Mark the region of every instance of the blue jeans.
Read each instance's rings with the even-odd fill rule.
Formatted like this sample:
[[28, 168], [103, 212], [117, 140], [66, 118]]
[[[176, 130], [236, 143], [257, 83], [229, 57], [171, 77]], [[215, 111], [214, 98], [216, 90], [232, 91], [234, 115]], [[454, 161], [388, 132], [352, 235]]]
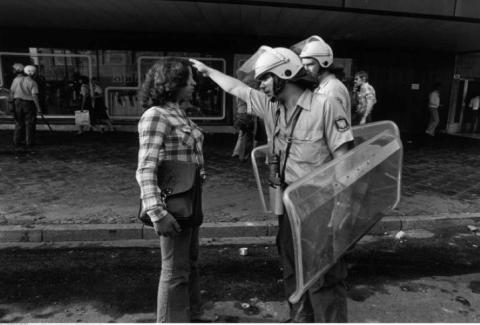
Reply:
[[185, 228], [176, 237], [160, 237], [160, 244], [162, 260], [162, 265], [158, 290], [157, 307], [157, 323], [170, 322], [190, 322], [192, 318], [200, 315], [200, 295], [197, 264], [199, 248], [199, 227]]

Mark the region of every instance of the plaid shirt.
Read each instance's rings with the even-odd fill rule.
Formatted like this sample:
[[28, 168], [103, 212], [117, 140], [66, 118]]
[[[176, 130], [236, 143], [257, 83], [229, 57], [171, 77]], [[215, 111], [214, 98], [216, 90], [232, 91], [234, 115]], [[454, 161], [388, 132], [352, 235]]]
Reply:
[[372, 102], [372, 105], [376, 103], [377, 102], [376, 97], [375, 89], [367, 82], [366, 82], [361, 85], [359, 90], [355, 93], [357, 103], [356, 112], [363, 114], [366, 112], [368, 102]]
[[138, 165], [136, 173], [136, 178], [140, 187], [143, 210], [146, 211], [150, 218], [153, 222], [158, 221], [166, 215], [165, 204], [161, 197], [161, 191], [157, 183], [157, 168], [161, 168], [161, 162], [165, 160], [174, 160], [191, 162], [195, 162], [202, 167], [204, 163], [202, 145], [203, 147], [203, 134], [197, 125], [192, 122], [180, 108], [166, 105], [165, 107], [152, 107], [144, 112], [138, 124], [139, 140], [139, 144]]

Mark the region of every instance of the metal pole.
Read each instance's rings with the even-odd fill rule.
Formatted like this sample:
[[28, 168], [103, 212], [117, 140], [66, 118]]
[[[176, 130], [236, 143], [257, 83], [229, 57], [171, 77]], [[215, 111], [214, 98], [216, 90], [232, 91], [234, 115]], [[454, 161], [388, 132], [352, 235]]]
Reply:
[[2, 57], [0, 54], [0, 86], [4, 87], [3, 69], [3, 66]]
[[47, 126], [49, 128], [50, 132], [54, 133], [54, 132], [47, 120], [44, 115], [43, 112], [41, 112], [39, 113], [43, 121]]

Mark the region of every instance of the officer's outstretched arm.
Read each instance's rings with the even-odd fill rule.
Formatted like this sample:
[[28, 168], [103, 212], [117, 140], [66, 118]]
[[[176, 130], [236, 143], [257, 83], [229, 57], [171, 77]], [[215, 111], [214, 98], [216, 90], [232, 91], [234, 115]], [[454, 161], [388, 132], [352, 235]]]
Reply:
[[217, 70], [212, 68], [197, 60], [193, 59], [189, 59], [195, 69], [197, 70], [205, 76], [208, 77], [224, 90], [226, 92], [246, 102], [248, 101], [248, 91], [249, 86], [237, 79], [227, 75]]

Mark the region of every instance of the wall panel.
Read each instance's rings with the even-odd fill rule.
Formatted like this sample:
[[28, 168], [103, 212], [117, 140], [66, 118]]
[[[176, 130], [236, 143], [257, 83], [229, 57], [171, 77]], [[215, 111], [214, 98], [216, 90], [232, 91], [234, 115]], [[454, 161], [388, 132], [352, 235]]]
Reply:
[[480, 1], [476, 0], [457, 0], [456, 16], [462, 17], [479, 18], [480, 18]]
[[393, 11], [437, 15], [443, 15], [448, 16], [454, 14], [455, 0], [346, 0], [346, 7], [353, 8]]

